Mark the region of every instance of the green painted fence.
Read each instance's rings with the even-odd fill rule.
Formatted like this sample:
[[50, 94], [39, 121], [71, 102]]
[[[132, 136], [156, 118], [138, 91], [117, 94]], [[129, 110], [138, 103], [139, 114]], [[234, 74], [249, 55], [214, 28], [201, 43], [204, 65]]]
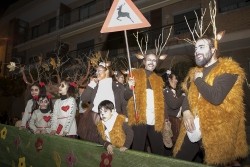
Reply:
[[201, 167], [205, 165], [175, 159], [162, 156], [158, 156], [153, 154], [128, 150], [122, 153], [116, 148], [115, 148], [113, 156], [107, 154], [103, 147], [93, 143], [75, 139], [40, 134], [38, 135], [32, 134], [25, 130], [19, 131], [18, 128], [11, 126], [0, 124], [0, 167], [63, 167], [71, 166], [76, 167], [96, 167], [101, 166], [124, 167], [187, 167]]

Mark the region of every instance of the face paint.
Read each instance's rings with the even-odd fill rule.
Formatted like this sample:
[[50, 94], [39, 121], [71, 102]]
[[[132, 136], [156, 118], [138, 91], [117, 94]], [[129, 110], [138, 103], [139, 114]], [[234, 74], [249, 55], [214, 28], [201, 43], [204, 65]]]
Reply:
[[38, 101], [38, 103], [40, 107], [40, 109], [47, 109], [49, 102], [50, 101], [46, 98], [42, 99], [44, 98], [40, 98]]
[[32, 86], [31, 89], [31, 95], [34, 96], [38, 96], [39, 94], [39, 90], [40, 90], [38, 86]]
[[67, 93], [68, 87], [65, 82], [61, 82], [60, 86], [59, 87], [59, 93], [62, 95], [66, 95]]
[[104, 79], [107, 78], [106, 70], [103, 68], [105, 67], [99, 66], [96, 71], [96, 74], [97, 78], [99, 81]]
[[106, 109], [103, 107], [102, 107], [99, 112], [100, 114], [101, 119], [105, 122], [109, 120], [112, 116], [113, 115], [111, 110], [107, 109]]

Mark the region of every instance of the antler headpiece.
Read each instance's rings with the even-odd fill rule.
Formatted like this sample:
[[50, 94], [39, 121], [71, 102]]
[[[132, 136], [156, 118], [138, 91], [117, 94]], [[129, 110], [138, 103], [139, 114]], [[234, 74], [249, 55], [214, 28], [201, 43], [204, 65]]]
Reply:
[[[166, 54], [161, 54], [161, 53], [165, 46], [166, 45], [171, 33], [172, 27], [171, 25], [170, 30], [168, 36], [164, 42], [164, 30], [165, 28], [162, 29], [162, 33], [159, 35], [158, 39], [155, 39], [155, 54], [160, 60], [164, 60], [167, 56]], [[147, 55], [147, 51], [148, 47], [147, 49], [148, 40], [148, 36], [146, 33], [145, 39], [146, 47], [145, 45], [145, 50], [143, 53], [142, 46], [143, 37], [139, 43], [138, 36], [138, 31], [137, 34], [132, 34], [135, 36], [136, 40], [141, 52], [141, 54], [138, 54], [136, 55], [138, 59], [145, 59], [143, 58]], [[160, 44], [160, 40], [161, 38], [161, 42]]]
[[103, 58], [100, 51], [99, 51], [95, 54], [91, 54], [93, 55], [90, 59], [90, 60], [92, 67], [96, 68], [96, 67], [100, 65], [106, 68], [107, 66], [108, 68], [111, 64], [111, 61], [107, 61], [108, 59], [109, 50], [107, 53], [104, 59]]
[[177, 38], [177, 39], [186, 41], [187, 42], [193, 45], [195, 45], [196, 42], [195, 35], [199, 38], [200, 38], [204, 35], [211, 24], [212, 24], [214, 37], [213, 39], [214, 41], [214, 46], [217, 50], [218, 48], [218, 41], [222, 38], [225, 33], [225, 31], [222, 31], [217, 34], [217, 30], [215, 21], [216, 15], [216, 0], [213, 0], [214, 4], [213, 6], [211, 0], [209, 4], [210, 14], [210, 18], [211, 20], [204, 31], [203, 33], [203, 29], [204, 25], [203, 21], [206, 11], [206, 7], [203, 11], [203, 8], [201, 8], [201, 16], [199, 20], [197, 13], [194, 11], [196, 16], [198, 28], [199, 28], [199, 34], [196, 29], [196, 25], [195, 23], [194, 27], [192, 31], [187, 20], [185, 16], [185, 20], [192, 35], [193, 40], [187, 38], [183, 39], [181, 39]]

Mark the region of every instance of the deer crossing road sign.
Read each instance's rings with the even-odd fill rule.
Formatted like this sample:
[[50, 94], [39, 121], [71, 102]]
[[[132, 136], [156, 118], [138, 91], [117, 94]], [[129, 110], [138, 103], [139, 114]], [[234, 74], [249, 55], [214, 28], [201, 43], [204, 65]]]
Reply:
[[149, 27], [151, 26], [150, 24], [138, 9], [131, 0], [114, 0], [114, 1], [109, 12], [107, 17], [101, 30], [101, 33], [110, 32], [120, 31], [125, 30], [141, 28], [145, 27]]

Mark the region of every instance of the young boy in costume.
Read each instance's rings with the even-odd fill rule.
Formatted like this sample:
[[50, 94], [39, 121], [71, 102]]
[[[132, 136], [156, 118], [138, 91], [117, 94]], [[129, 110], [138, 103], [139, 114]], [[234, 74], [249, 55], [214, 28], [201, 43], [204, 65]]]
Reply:
[[103, 144], [105, 149], [107, 149], [107, 150], [109, 154], [113, 154], [113, 147], [119, 147], [121, 152], [123, 152], [130, 147], [131, 144], [133, 140], [133, 135], [134, 137], [133, 131], [128, 125], [125, 120], [127, 118], [123, 115], [119, 114], [115, 111], [114, 105], [111, 101], [107, 100], [103, 100], [98, 106], [98, 110], [100, 115], [101, 120], [97, 124], [97, 128], [100, 135], [100, 143]]

